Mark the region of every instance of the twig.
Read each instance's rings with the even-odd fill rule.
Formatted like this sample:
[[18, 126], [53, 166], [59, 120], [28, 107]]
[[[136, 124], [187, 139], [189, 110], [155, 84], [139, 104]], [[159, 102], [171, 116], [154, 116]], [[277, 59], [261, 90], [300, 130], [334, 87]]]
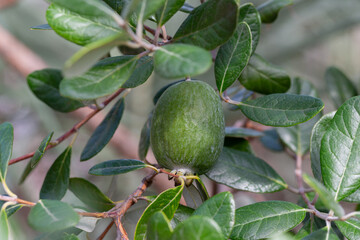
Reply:
[[109, 231], [113, 225], [114, 223], [114, 221], [111, 221], [111, 222], [106, 228], [103, 232], [97, 239], [98, 240], [102, 240], [106, 235]]
[[17, 198], [1, 195], [0, 196], [0, 200], [8, 202], [12, 202], [28, 206], [32, 206], [36, 205], [36, 203], [32, 202]]

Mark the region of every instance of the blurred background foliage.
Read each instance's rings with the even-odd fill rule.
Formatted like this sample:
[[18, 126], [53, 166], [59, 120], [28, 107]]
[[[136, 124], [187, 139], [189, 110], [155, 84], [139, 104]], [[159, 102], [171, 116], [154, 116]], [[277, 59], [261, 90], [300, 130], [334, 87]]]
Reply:
[[[360, 70], [359, 66], [360, 58], [360, 0], [295, 0], [293, 5], [282, 10], [274, 24], [262, 25], [260, 41], [257, 52], [269, 61], [282, 67], [293, 77], [299, 77], [311, 81], [317, 89], [320, 97], [325, 103], [325, 114], [335, 109], [326, 90], [324, 76], [326, 68], [333, 65], [344, 71], [353, 82], [355, 86], [359, 86]], [[57, 113], [35, 98], [26, 84], [26, 79], [14, 70], [0, 55], [0, 122], [9, 121], [15, 126], [15, 138], [13, 156], [17, 157], [34, 150], [49, 132], [54, 131], [55, 138], [72, 127], [77, 120], [66, 114]], [[30, 30], [30, 27], [46, 23], [45, 14], [48, 3], [43, 0], [19, 0], [14, 5], [0, 10], [0, 25], [12, 33], [15, 37], [43, 59], [52, 68], [62, 68], [64, 63], [79, 47], [59, 37], [52, 31], [42, 31]], [[86, 174], [90, 166], [105, 160], [122, 158], [115, 150], [109, 147], [88, 162], [79, 162], [80, 154], [91, 132], [83, 128], [75, 145], [72, 160], [71, 176], [87, 178], [115, 200], [119, 200], [131, 193], [139, 183], [143, 175], [142, 171], [114, 177], [97, 177]], [[153, 107], [152, 98], [157, 90], [169, 82], [154, 74], [145, 84], [132, 91], [126, 100], [126, 110], [121, 123], [138, 139], [143, 125]], [[67, 145], [63, 144], [48, 152], [37, 169], [30, 176], [23, 185], [18, 185], [19, 177], [26, 165], [27, 160], [10, 167], [7, 181], [14, 192], [24, 199], [36, 202], [45, 175], [51, 164]], [[264, 149], [259, 141], [255, 139], [250, 142], [255, 154], [272, 165], [289, 184], [295, 185], [293, 170], [294, 162], [288, 155]], [[14, 239], [32, 239], [37, 234], [29, 228], [26, 222], [28, 209], [24, 209], [10, 219]], [[297, 202], [297, 196], [288, 192], [261, 195], [239, 192], [235, 194], [237, 204], [242, 205], [267, 199], [280, 199]], [[168, 34], [173, 35], [178, 26], [187, 15], [179, 12], [167, 25]], [[229, 127], [242, 117], [240, 112], [226, 111], [226, 120]], [[124, 222], [130, 225], [136, 224], [139, 205], [135, 206]], [[215, 86], [213, 68], [198, 78]], [[63, 200], [81, 205], [69, 191]], [[186, 1], [193, 6], [199, 5], [199, 0]], [[305, 161], [305, 171], [310, 169], [310, 161]], [[255, 5], [262, 4], [264, 0], [252, 1]], [[218, 186], [218, 191], [228, 190], [224, 187]], [[99, 236], [95, 232], [92, 236]]]

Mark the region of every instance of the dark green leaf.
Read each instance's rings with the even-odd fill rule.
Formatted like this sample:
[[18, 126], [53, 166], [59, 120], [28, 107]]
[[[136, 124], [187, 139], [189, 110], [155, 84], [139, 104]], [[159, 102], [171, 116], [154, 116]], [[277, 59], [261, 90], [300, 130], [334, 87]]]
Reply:
[[69, 78], [77, 76], [83, 74], [87, 71], [101, 58], [108, 54], [110, 50], [116, 46], [120, 45], [129, 39], [127, 35], [123, 33], [119, 33], [119, 34], [100, 39], [85, 46], [75, 53], [71, 58], [66, 61], [64, 68], [64, 73], [65, 77]]
[[165, 214], [161, 211], [154, 213], [150, 218], [148, 224], [146, 235], [146, 239], [151, 240], [169, 240], [172, 234], [172, 229], [169, 221]]
[[9, 229], [7, 217], [6, 211], [3, 209], [1, 209], [0, 212], [0, 239], [5, 239], [3, 240], [9, 239]]
[[320, 157], [321, 141], [324, 135], [329, 128], [332, 120], [336, 112], [335, 111], [330, 113], [329, 113], [320, 118], [320, 119], [314, 126], [312, 130], [310, 141], [310, 152], [311, 166], [313, 174], [317, 180], [321, 181], [322, 177], [321, 170]]
[[287, 73], [283, 70], [276, 66], [268, 62], [260, 56], [255, 53], [251, 58], [248, 64], [242, 73], [239, 78], [240, 83], [249, 90], [264, 94], [280, 93], [284, 93], [289, 89], [291, 84], [291, 80]]
[[303, 177], [304, 181], [312, 188], [314, 189], [317, 194], [318, 194], [321, 201], [322, 201], [326, 208], [333, 210], [336, 216], [341, 217], [345, 214], [344, 210], [341, 206], [341, 205], [337, 203], [334, 199], [334, 197], [320, 182], [304, 173]]
[[224, 147], [226, 147], [234, 149], [240, 151], [251, 153], [253, 153], [250, 143], [246, 139], [242, 138], [234, 137], [225, 137], [224, 143]]
[[360, 148], [360, 143], [358, 140], [360, 136], [360, 96], [347, 100], [340, 108], [339, 108], [330, 124], [329, 128], [324, 135], [321, 142], [320, 157], [322, 178], [326, 187], [332, 192], [336, 200], [338, 201], [348, 196], [357, 190], [360, 186], [360, 167], [358, 163]]
[[34, 26], [29, 29], [33, 30], [52, 30], [52, 29], [49, 24], [42, 24], [40, 25]]
[[75, 212], [69, 204], [62, 202], [54, 200], [41, 200], [33, 207], [32, 207], [28, 216], [28, 221], [30, 226], [37, 231], [44, 232], [50, 232], [68, 228], [74, 226], [78, 223], [79, 219], [79, 215]]
[[128, 1], [120, 0], [103, 0], [104, 2], [118, 13], [121, 14], [122, 11], [124, 7], [127, 2]]
[[42, 234], [36, 238], [34, 239], [37, 240], [64, 240], [65, 237], [69, 235], [75, 234], [76, 235], [80, 234], [83, 231], [75, 227], [71, 227], [66, 229], [55, 231], [56, 232], [44, 233]]
[[43, 139], [40, 145], [31, 159], [28, 163], [20, 179], [19, 184], [23, 183], [32, 170], [33, 170], [42, 158], [48, 145], [49, 144], [54, 132], [51, 132], [50, 134]]
[[128, 159], [122, 159], [118, 160], [112, 160], [103, 162], [98, 164], [94, 166], [89, 170], [89, 174], [98, 175], [104, 176], [121, 174], [125, 173], [146, 167], [146, 164], [143, 162], [138, 160]]
[[193, 240], [197, 239], [206, 240], [215, 240], [226, 239], [222, 233], [220, 228], [216, 222], [209, 217], [201, 216], [192, 216], [183, 222], [178, 224], [173, 233], [171, 240], [182, 240], [186, 239]]
[[5, 181], [9, 161], [11, 157], [12, 153], [13, 144], [14, 134], [13, 126], [9, 122], [5, 122], [1, 124], [0, 125], [0, 180], [1, 182]]
[[83, 46], [98, 40], [104, 38], [117, 34], [119, 34], [122, 30], [118, 24], [109, 16], [105, 18], [94, 15], [80, 11], [72, 11], [60, 6], [56, 4], [51, 4], [48, 9], [46, 13], [46, 17], [47, 21], [53, 30], [62, 37], [72, 42]]
[[257, 7], [257, 9], [259, 12], [261, 17], [262, 23], [271, 23], [275, 21], [277, 17], [280, 10], [284, 7], [292, 4], [293, 2], [293, 0], [268, 0], [268, 1], [264, 3]]
[[76, 235], [72, 234], [70, 235], [66, 235], [63, 240], [79, 240], [79, 239]]
[[242, 22], [238, 24], [238, 25], [232, 37], [224, 44], [220, 48], [217, 54], [215, 61], [214, 69], [215, 73], [216, 85], [220, 92], [224, 91], [234, 83], [240, 75], [248, 63], [251, 55], [252, 49], [252, 40], [251, 31], [249, 26], [246, 22]]
[[267, 148], [274, 151], [283, 151], [284, 149], [284, 148], [281, 142], [278, 134], [275, 129], [270, 129], [272, 130], [267, 130], [263, 132], [264, 134], [264, 136], [260, 139], [263, 145]]
[[298, 225], [305, 218], [306, 210], [290, 202], [276, 201], [268, 201], [264, 202], [261, 202], [245, 206], [237, 209], [235, 215], [235, 223], [230, 239], [259, 239], [266, 238], [276, 233], [288, 231]]
[[[187, 6], [185, 4], [184, 6], [185, 0], [165, 0], [163, 7], [158, 10], [155, 15], [156, 21], [158, 24], [158, 26], [163, 26], [180, 8], [182, 9]], [[191, 9], [186, 8], [189, 10]], [[192, 11], [187, 11], [190, 12]]]
[[311, 82], [304, 80], [298, 77], [296, 77], [291, 80], [291, 86], [287, 93], [294, 94], [310, 96], [314, 97], [318, 97], [317, 91]]
[[65, 78], [60, 84], [60, 89], [61, 95], [76, 99], [94, 99], [108, 95], [114, 92], [120, 88], [129, 78], [134, 70], [137, 62], [137, 58], [133, 56], [121, 56], [117, 57], [113, 57], [104, 59], [100, 61], [88, 71], [82, 75], [77, 77], [71, 78]]
[[200, 207], [196, 209], [193, 215], [197, 215], [206, 216], [214, 220], [219, 225], [224, 236], [228, 238], [230, 234], [234, 224], [235, 216], [235, 203], [232, 194], [229, 192], [223, 192], [212, 197], [203, 203]]
[[[7, 215], [7, 219], [8, 218], [15, 213], [20, 209], [24, 206], [23, 205], [17, 204], [12, 204], [14, 205], [10, 205], [6, 207], [5, 211]], [[6, 202], [7, 201], [4, 201], [0, 200], [0, 210], [2, 207]]]
[[286, 127], [295, 125], [306, 121], [310, 119], [320, 112], [323, 109], [324, 105], [320, 99], [308, 96], [289, 94], [273, 94], [265, 96], [259, 98], [241, 103], [239, 106], [242, 112], [250, 119], [261, 124], [266, 125], [278, 127]]
[[146, 82], [151, 75], [153, 71], [154, 67], [153, 58], [148, 56], [143, 56], [145, 57], [140, 58], [137, 63], [133, 72], [129, 79], [122, 85], [122, 88], [134, 88], [141, 85]]
[[211, 54], [207, 51], [199, 47], [194, 46], [185, 44], [171, 44], [160, 48], [156, 51], [154, 55], [154, 59], [155, 71], [162, 76], [166, 78], [178, 78], [198, 75], [203, 73], [207, 71], [210, 67], [212, 63], [212, 59]]
[[193, 10], [179, 28], [174, 37], [174, 42], [186, 43], [202, 47], [208, 50], [211, 50], [226, 42], [232, 35], [237, 26], [238, 10], [238, 6], [234, 0], [208, 0]]
[[284, 181], [267, 163], [251, 154], [246, 152], [239, 151], [225, 147], [217, 162], [213, 167], [206, 175], [211, 179], [217, 182], [239, 190], [243, 190], [248, 191], [262, 193], [279, 191], [284, 189], [288, 186]]
[[114, 205], [113, 201], [112, 201], [98, 189], [95, 185], [88, 181], [82, 178], [70, 178], [69, 187], [69, 189], [73, 194], [94, 211], [102, 212], [110, 210]]
[[156, 212], [161, 211], [165, 214], [168, 219], [172, 219], [176, 210], [178, 207], [180, 200], [182, 194], [183, 186], [177, 186], [179, 187], [172, 188], [165, 191], [158, 195], [158, 196], [146, 209], [143, 213], [138, 222], [136, 228], [134, 238], [136, 240], [146, 239], [147, 224], [151, 216]]
[[331, 231], [332, 230], [328, 231], [329, 230], [325, 227], [321, 229], [316, 231], [305, 237], [301, 240], [318, 240], [322, 239], [331, 240], [339, 240], [339, 239], [336, 234]]
[[153, 99], [154, 106], [155, 104], [156, 106], [156, 104], [158, 100], [161, 96], [166, 90], [167, 89], [172, 86], [178, 83], [185, 81], [186, 80], [178, 80], [180, 81], [176, 81], [166, 85], [159, 90], [158, 91], [155, 95]]
[[47, 199], [60, 200], [65, 194], [69, 185], [70, 167], [72, 148], [73, 147], [69, 146], [63, 152], [55, 161], [50, 168], [47, 173], [44, 182], [40, 191], [40, 199]]
[[354, 218], [343, 221], [335, 221], [335, 224], [348, 240], [356, 240], [360, 239], [360, 221], [357, 219]]
[[249, 26], [251, 30], [252, 42], [252, 54], [254, 53], [259, 41], [261, 25], [261, 18], [259, 13], [252, 3], [245, 3], [247, 4], [242, 5], [239, 10], [238, 22], [246, 22]]
[[173, 218], [171, 219], [170, 223], [173, 229], [174, 228], [179, 224], [179, 223], [184, 221], [192, 215], [194, 211], [195, 210], [191, 208], [180, 204], [179, 205], [175, 213]]
[[191, 186], [185, 186], [183, 192], [183, 197], [185, 201], [187, 206], [195, 209], [199, 207], [204, 201], [201, 196], [199, 190], [193, 185], [189, 185]]
[[331, 97], [335, 104], [335, 107], [338, 108], [347, 100], [352, 97], [358, 95], [356, 88], [349, 78], [341, 71], [338, 68], [334, 67], [329, 67], [326, 71], [325, 76], [325, 80]]
[[38, 98], [54, 110], [62, 112], [68, 112], [73, 111], [79, 108], [85, 106], [81, 102], [64, 97], [60, 95], [59, 88], [60, 82], [62, 81], [63, 77], [60, 70], [54, 69], [44, 69], [37, 71], [33, 72], [27, 77], [27, 81], [29, 86], [31, 90], [35, 95]]
[[203, 201], [205, 201], [210, 198], [210, 197], [207, 190], [205, 185], [200, 177], [198, 178], [200, 179], [195, 179], [194, 181], [197, 188]]
[[139, 144], [138, 154], [140, 159], [143, 160], [146, 158], [150, 145], [150, 131], [152, 115], [152, 112], [151, 112], [148, 117], [148, 118], [143, 127], [141, 131], [141, 134]]
[[88, 141], [84, 149], [81, 154], [80, 161], [85, 161], [93, 157], [99, 153], [108, 143], [111, 139], [117, 129], [123, 114], [125, 106], [124, 105], [124, 98], [120, 98], [114, 105], [100, 124], [95, 130]]
[[225, 135], [228, 137], [236, 137], [240, 138], [249, 137], [258, 137], [263, 136], [263, 133], [252, 129], [247, 128], [235, 127], [226, 127], [225, 130]]
[[[165, 8], [168, 1], [169, 0], [141, 0], [140, 2], [139, 0], [134, 13], [136, 14], [138, 19], [140, 19], [141, 17], [142, 21], [140, 22], [143, 22], [149, 18], [151, 16], [160, 11], [165, 5]], [[135, 2], [137, 1], [132, 1]]]

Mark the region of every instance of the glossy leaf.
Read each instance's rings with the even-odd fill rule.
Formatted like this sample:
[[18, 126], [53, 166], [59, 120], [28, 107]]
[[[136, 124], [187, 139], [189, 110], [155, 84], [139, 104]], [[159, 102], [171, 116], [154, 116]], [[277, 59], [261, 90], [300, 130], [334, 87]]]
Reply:
[[235, 216], [235, 203], [232, 194], [229, 192], [222, 192], [212, 197], [206, 201], [198, 208], [194, 211], [193, 215], [199, 215], [208, 217], [214, 220], [219, 225], [224, 236], [228, 238], [230, 234], [234, 224]]
[[143, 127], [141, 131], [140, 139], [139, 143], [138, 154], [140, 159], [143, 160], [146, 158], [148, 150], [149, 150], [150, 146], [150, 131], [152, 115], [152, 112], [151, 112], [148, 117], [148, 118]]
[[46, 199], [61, 200], [65, 194], [67, 190], [69, 183], [70, 171], [70, 167], [72, 148], [73, 147], [69, 146], [63, 152], [55, 161], [50, 168], [47, 173], [40, 192], [40, 199]]
[[0, 239], [9, 239], [9, 229], [7, 215], [5, 210], [3, 209], [1, 209], [0, 212]]
[[70, 235], [66, 235], [63, 240], [79, 240], [79, 239], [76, 235], [72, 234]]
[[[18, 211], [20, 209], [24, 206], [23, 205], [17, 204], [14, 204], [7, 206], [5, 210], [7, 217], [8, 218]], [[7, 201], [4, 201], [0, 200], [0, 210], [6, 202]]]
[[240, 151], [251, 153], [253, 153], [253, 151], [249, 142], [245, 138], [231, 137], [225, 137], [224, 143], [224, 147], [226, 147], [234, 149]]
[[216, 222], [209, 217], [201, 216], [192, 216], [183, 222], [178, 224], [173, 233], [171, 240], [195, 239], [207, 240], [226, 239], [222, 233], [220, 228]]
[[223, 44], [231, 37], [237, 26], [238, 10], [238, 6], [234, 0], [208, 0], [193, 10], [179, 28], [174, 37], [174, 42], [191, 44], [202, 47], [208, 50], [211, 50]]
[[201, 74], [205, 72], [211, 67], [212, 61], [211, 54], [207, 51], [199, 47], [194, 46], [185, 44], [171, 44], [160, 48], [156, 51], [154, 55], [154, 59], [155, 71], [160, 75], [166, 78], [178, 78], [197, 75]]
[[172, 233], [172, 229], [169, 221], [165, 214], [161, 211], [154, 213], [150, 218], [148, 224], [146, 235], [146, 239], [149, 240], [169, 240], [171, 237]]
[[93, 184], [85, 179], [81, 178], [70, 178], [69, 185], [69, 190], [79, 199], [94, 211], [102, 212], [110, 210], [111, 208], [115, 206], [115, 205], [112, 200], [111, 200], [105, 195]]
[[263, 132], [264, 134], [264, 136], [260, 138], [262, 144], [267, 148], [274, 151], [283, 151], [284, 149], [284, 148], [280, 140], [280, 138], [276, 130], [274, 129], [270, 129], [272, 130], [267, 130]]
[[228, 137], [236, 137], [240, 138], [247, 137], [258, 137], [263, 136], [263, 133], [252, 129], [247, 128], [235, 127], [226, 127], [225, 130], [225, 135]]
[[193, 213], [194, 211], [195, 210], [191, 208], [180, 204], [179, 205], [175, 213], [173, 218], [171, 219], [170, 223], [172, 227], [173, 228], [174, 228], [180, 223], [184, 221], [190, 217]]
[[358, 95], [356, 88], [349, 78], [341, 71], [338, 68], [334, 67], [329, 67], [326, 71], [325, 75], [325, 79], [330, 95], [332, 99], [335, 104], [335, 107], [338, 108], [347, 100], [352, 97]]
[[34, 26], [29, 29], [33, 30], [52, 30], [52, 29], [49, 24], [42, 24], [40, 25]]
[[360, 96], [347, 100], [340, 108], [339, 108], [330, 124], [328, 129], [322, 138], [320, 152], [321, 170], [324, 183], [327, 188], [333, 193], [335, 200], [339, 201], [357, 190], [360, 186], [360, 170], [358, 162], [359, 161], [360, 143], [357, 139], [360, 137]]
[[324, 105], [320, 99], [308, 96], [289, 94], [273, 94], [265, 96], [259, 98], [241, 103], [239, 106], [242, 112], [250, 119], [261, 124], [266, 125], [278, 127], [286, 127], [291, 126], [307, 121], [313, 117], [317, 114], [323, 109]]
[[47, 21], [53, 30], [62, 37], [72, 42], [83, 46], [98, 40], [104, 38], [120, 33], [122, 30], [120, 27], [111, 17], [107, 16], [106, 18], [91, 14], [85, 13], [81, 10], [73, 11], [67, 9], [56, 4], [51, 4], [46, 12], [46, 17]]
[[135, 240], [146, 239], [147, 224], [151, 216], [156, 212], [161, 211], [165, 214], [168, 219], [172, 219], [176, 210], [178, 207], [180, 200], [183, 188], [183, 186], [177, 186], [179, 187], [172, 188], [165, 191], [158, 195], [158, 196], [145, 210], [139, 220], [136, 227], [134, 238]]
[[183, 197], [185, 201], [187, 206], [195, 209], [199, 207], [204, 201], [198, 189], [192, 184], [192, 185], [184, 187], [183, 193]]
[[5, 181], [9, 161], [11, 157], [12, 153], [13, 144], [14, 134], [13, 126], [9, 122], [5, 122], [5, 123], [0, 124], [0, 181]]
[[136, 14], [138, 19], [141, 18], [143, 22], [156, 13], [162, 9], [163, 9], [164, 6], [166, 6], [168, 0], [141, 0], [137, 5], [135, 13]]
[[144, 56], [138, 60], [134, 70], [132, 74], [128, 80], [122, 85], [122, 88], [134, 88], [141, 85], [147, 81], [151, 75], [153, 71], [154, 67], [153, 58], [148, 56]]
[[170, 87], [178, 83], [185, 81], [186, 80], [178, 80], [180, 81], [176, 81], [166, 85], [159, 90], [158, 91], [155, 95], [153, 99], [153, 102], [155, 106], [158, 100], [165, 91]]
[[88, 141], [84, 149], [81, 154], [80, 161], [85, 161], [95, 156], [106, 146], [113, 136], [119, 125], [124, 111], [125, 106], [124, 102], [124, 98], [120, 98], [114, 105], [100, 124], [95, 130]]
[[211, 170], [207, 173], [207, 177], [217, 182], [239, 190], [241, 190], [262, 193], [279, 191], [285, 189], [287, 185], [281, 177], [264, 161], [249, 153], [239, 151], [225, 147], [218, 160]]
[[73, 234], [76, 235], [80, 234], [83, 231], [75, 227], [71, 227], [69, 228], [68, 228], [52, 232], [48, 233], [44, 233], [37, 237], [35, 240], [64, 240], [65, 237]]
[[77, 77], [71, 78], [65, 78], [60, 84], [60, 89], [61, 95], [72, 98], [85, 100], [88, 99], [94, 99], [108, 95], [114, 92], [120, 88], [129, 78], [134, 70], [137, 61], [136, 57], [130, 56], [120, 56], [118, 57], [107, 58], [100, 61], [88, 71], [82, 75]]
[[300, 224], [305, 217], [306, 213], [306, 210], [290, 202], [276, 201], [268, 201], [264, 202], [260, 202], [245, 206], [237, 209], [235, 215], [235, 224], [230, 239], [259, 239], [266, 238], [276, 233], [288, 231], [289, 230]]
[[69, 59], [65, 63], [64, 69], [63, 73], [66, 78], [71, 78], [83, 74], [91, 68], [98, 60], [106, 55], [113, 48], [120, 45], [129, 39], [127, 34], [122, 33], [118, 33], [120, 34], [110, 36], [102, 39], [100, 39], [87, 45], [82, 48], [77, 52]]
[[214, 69], [215, 73], [216, 85], [220, 92], [224, 91], [234, 83], [240, 75], [248, 63], [251, 55], [252, 49], [252, 40], [251, 31], [249, 26], [246, 22], [242, 22], [238, 24], [238, 25], [232, 37], [224, 44], [220, 48], [217, 54], [215, 61]]
[[[80, 229], [83, 231], [88, 233], [93, 232], [97, 224], [97, 223], [100, 219], [95, 217], [81, 216], [79, 221], [75, 227]], [[77, 212], [87, 212], [82, 209], [76, 209]]]
[[158, 24], [158, 26], [162, 26], [179, 10], [184, 6], [185, 0], [165, 0], [163, 6], [157, 11], [155, 15], [156, 21]]
[[247, 3], [243, 5], [242, 5], [239, 10], [238, 22], [246, 22], [249, 26], [251, 31], [252, 41], [252, 50], [251, 54], [253, 54], [254, 53], [259, 41], [260, 36], [261, 24], [261, 18], [259, 13], [252, 3]]
[[59, 88], [60, 82], [62, 81], [63, 77], [60, 70], [54, 69], [44, 69], [42, 70], [34, 71], [27, 77], [27, 81], [30, 88], [37, 98], [39, 99], [53, 109], [57, 111], [64, 112], [68, 112], [73, 111], [79, 108], [85, 106], [81, 102], [64, 97], [60, 95]]
[[68, 228], [74, 226], [78, 223], [79, 219], [79, 215], [75, 212], [69, 204], [55, 200], [49, 200], [43, 199], [45, 200], [39, 200], [37, 204], [33, 207], [32, 207], [28, 216], [28, 222], [31, 227], [37, 231], [44, 232], [50, 232]]
[[146, 164], [143, 162], [138, 160], [128, 159], [122, 159], [118, 160], [112, 160], [103, 162], [98, 164], [94, 166], [89, 170], [89, 174], [96, 175], [104, 176], [121, 174], [125, 173], [146, 167]]
[[49, 144], [54, 132], [51, 132], [50, 134], [45, 137], [42, 141], [40, 145], [31, 159], [28, 163], [20, 179], [19, 184], [23, 183], [27, 177], [36, 166], [42, 158], [45, 152], [48, 145]]
[[349, 240], [355, 240], [360, 239], [360, 222], [358, 219], [352, 218], [344, 221], [335, 221], [336, 226], [337, 226], [343, 235]]
[[311, 177], [304, 173], [303, 177], [304, 181], [312, 188], [313, 188], [318, 195], [320, 199], [325, 206], [327, 208], [331, 210], [335, 213], [336, 216], [341, 217], [345, 214], [344, 210], [339, 203], [338, 203], [334, 200], [334, 196], [325, 188], [325, 186], [315, 179]]
[[293, 2], [293, 0], [268, 0], [268, 1], [264, 3], [257, 7], [257, 9], [259, 12], [261, 17], [262, 23], [271, 23], [275, 21], [277, 17], [280, 10], [284, 7], [292, 4]]
[[321, 170], [320, 157], [321, 141], [324, 135], [329, 128], [333, 118], [336, 112], [335, 111], [330, 113], [329, 113], [320, 118], [320, 119], [314, 126], [311, 133], [310, 144], [310, 152], [311, 166], [314, 177], [318, 180], [321, 181], [322, 177]]
[[251, 58], [249, 62], [239, 78], [240, 83], [249, 90], [257, 92], [262, 94], [283, 93], [289, 89], [291, 85], [291, 79], [285, 71], [274, 65], [273, 65], [260, 56], [255, 53]]
[[210, 197], [205, 185], [200, 177], [198, 178], [200, 179], [195, 179], [194, 181], [195, 185], [199, 191], [200, 195], [203, 200], [204, 201], [208, 200]]
[[313, 240], [318, 239], [335, 240], [339, 240], [339, 239], [336, 234], [331, 231], [332, 230], [328, 231], [329, 230], [325, 227], [319, 230], [315, 231], [309, 235], [303, 238], [302, 240]]

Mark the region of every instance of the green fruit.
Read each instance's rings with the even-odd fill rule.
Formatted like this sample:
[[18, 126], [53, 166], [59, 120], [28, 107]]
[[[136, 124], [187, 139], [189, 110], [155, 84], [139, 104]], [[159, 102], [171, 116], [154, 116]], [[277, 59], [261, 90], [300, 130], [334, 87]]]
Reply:
[[158, 101], [154, 111], [151, 128], [151, 145], [155, 156], [160, 166], [168, 169], [180, 171], [185, 174], [204, 174], [214, 165], [222, 150], [223, 146], [225, 127], [223, 110], [219, 97], [211, 86], [201, 81], [185, 81], [169, 87], [162, 95]]

